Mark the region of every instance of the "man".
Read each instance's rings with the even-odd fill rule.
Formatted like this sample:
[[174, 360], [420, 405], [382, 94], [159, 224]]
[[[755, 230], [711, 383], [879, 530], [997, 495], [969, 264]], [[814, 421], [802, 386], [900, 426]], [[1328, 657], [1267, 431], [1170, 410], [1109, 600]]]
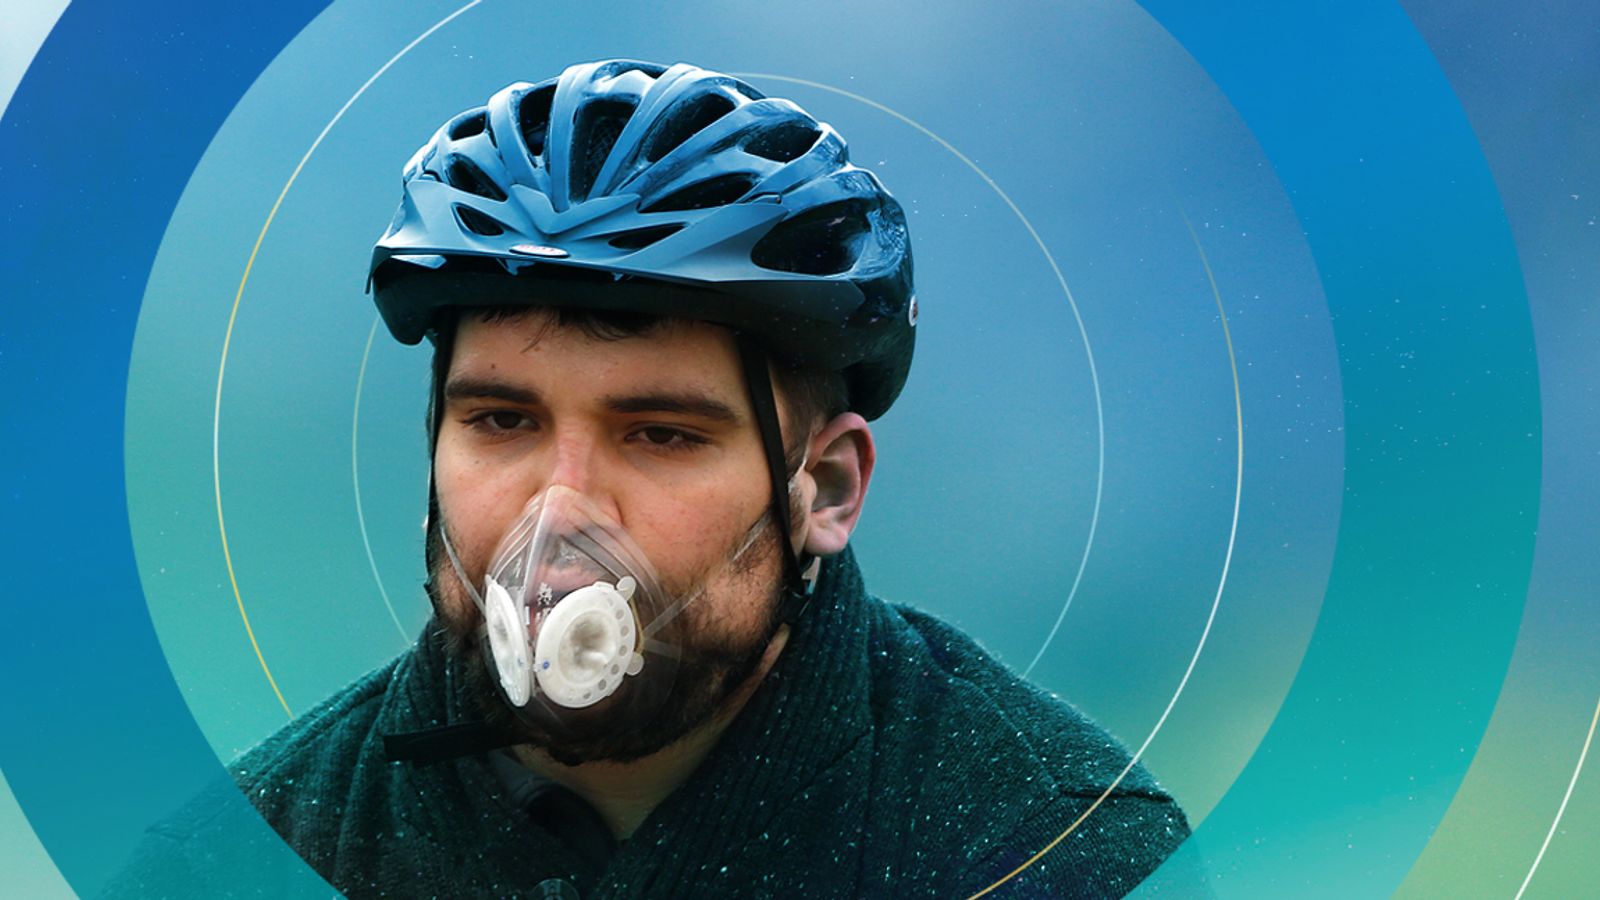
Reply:
[[[1112, 739], [1067, 706], [1020, 681], [948, 625], [868, 596], [849, 547], [877, 458], [869, 422], [889, 408], [908, 376], [917, 317], [904, 215], [872, 174], [848, 164], [843, 139], [790, 102], [766, 98], [737, 79], [695, 68], [614, 60], [572, 67], [541, 85], [515, 84], [446, 123], [406, 166], [401, 210], [373, 253], [371, 281], [380, 312], [398, 340], [435, 346], [428, 562], [434, 618], [416, 645], [232, 764], [234, 780], [274, 829], [329, 882], [351, 896], [966, 896], [994, 886], [1010, 895], [1118, 896], [1134, 888], [1188, 833], [1177, 804]], [[126, 892], [161, 883], [225, 884], [182, 826], [164, 830], [120, 882]], [[186, 821], [205, 821], [203, 800]]]

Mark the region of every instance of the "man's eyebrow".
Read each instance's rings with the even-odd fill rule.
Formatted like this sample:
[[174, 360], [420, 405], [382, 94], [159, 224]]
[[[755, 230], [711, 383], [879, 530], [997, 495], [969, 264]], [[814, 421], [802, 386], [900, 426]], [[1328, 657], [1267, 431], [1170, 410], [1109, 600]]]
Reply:
[[610, 411], [623, 414], [662, 412], [689, 415], [725, 424], [737, 424], [741, 419], [733, 408], [719, 400], [696, 392], [655, 392], [647, 394], [607, 398], [605, 404]]
[[[658, 391], [649, 393], [605, 398], [602, 402], [609, 412], [624, 414], [659, 412], [695, 416], [720, 423], [735, 424], [741, 420], [739, 414], [728, 404], [704, 394], [693, 391], [672, 392]], [[530, 406], [543, 406], [542, 396], [533, 389], [489, 378], [464, 376], [450, 379], [443, 390], [446, 400], [477, 399], [494, 399]]]
[[508, 401], [528, 406], [536, 406], [541, 404], [541, 397], [537, 392], [531, 389], [492, 379], [465, 376], [451, 379], [446, 383], [443, 394], [446, 400], [475, 399], [492, 399]]

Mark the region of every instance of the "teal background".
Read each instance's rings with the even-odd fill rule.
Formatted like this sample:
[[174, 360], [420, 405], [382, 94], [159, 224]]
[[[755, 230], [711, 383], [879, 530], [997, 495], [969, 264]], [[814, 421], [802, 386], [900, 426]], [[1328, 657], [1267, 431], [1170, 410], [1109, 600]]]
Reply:
[[[1593, 24], [1576, 5], [1527, 21], [1505, 9], [1406, 5], [1442, 67], [1386, 84], [1351, 47], [1348, 115], [1454, 88], [1467, 111], [1410, 123], [1410, 134], [1329, 133], [1324, 160], [1298, 172], [1262, 150], [1322, 121], [1258, 113], [1227, 73], [1195, 64], [1276, 24], [1217, 13], [1214, 33], [1121, 3], [1059, 9], [1020, 4], [926, 17], [885, 5], [851, 13], [892, 18], [905, 45], [846, 74], [813, 57], [806, 40], [754, 40], [741, 28], [684, 30], [486, 3], [442, 30], [378, 82], [328, 135], [277, 214], [240, 307], [224, 384], [218, 460], [235, 573], [263, 653], [290, 709], [299, 711], [401, 648], [425, 615], [419, 591], [424, 353], [377, 339], [366, 359], [360, 430], [352, 427], [372, 315], [359, 290], [366, 247], [392, 211], [399, 163], [436, 124], [512, 77], [541, 78], [574, 58], [630, 54], [829, 81], [917, 119], [980, 164], [1037, 228], [1073, 290], [1099, 373], [1106, 439], [1100, 514], [1083, 582], [1032, 674], [1138, 746], [1159, 718], [1190, 661], [1222, 577], [1234, 491], [1234, 409], [1227, 348], [1195, 242], [1215, 271], [1240, 370], [1246, 452], [1238, 537], [1205, 652], [1146, 760], [1189, 810], [1224, 896], [1511, 895], [1522, 880], [1570, 776], [1598, 693], [1592, 519], [1594, 207], [1591, 121]], [[1084, 345], [1045, 257], [983, 178], [904, 122], [834, 93], [754, 79], [835, 123], [913, 212], [924, 317], [916, 376], [879, 431], [884, 461], [857, 544], [874, 590], [950, 617], [1019, 669], [1028, 667], [1061, 609], [1087, 539], [1096, 493], [1096, 411]], [[193, 172], [152, 268], [129, 364], [126, 409], [127, 514], [151, 622], [189, 710], [217, 757], [227, 760], [287, 718], [246, 639], [221, 560], [211, 479], [211, 415], [222, 336], [245, 257], [279, 189], [323, 124], [374, 69], [452, 5], [412, 5], [403, 16], [344, 1], [312, 23], [252, 85]], [[1473, 223], [1500, 214], [1485, 183], [1407, 202], [1416, 185], [1398, 179], [1420, 147], [1446, 164], [1480, 141], [1499, 185], [1529, 291]], [[1589, 772], [1527, 896], [1574, 896], [1593, 890], [1600, 811]], [[1395, 10], [1374, 5], [1371, 32], [1402, 35], [1391, 55], [1429, 58]], [[1045, 70], [1069, 91], [995, 91], [997, 65], [1020, 83]], [[836, 58], [869, 59], [870, 27], [829, 36]], [[1320, 713], [1274, 723], [1291, 687]], [[1309, 116], [1326, 114], [1329, 97], [1289, 80]], [[1314, 258], [1305, 236], [1348, 242]], [[359, 475], [368, 542], [359, 527], [353, 475]], [[1334, 639], [1306, 658], [1313, 626]], [[21, 860], [52, 884], [20, 837]], [[1345, 202], [1307, 210], [1318, 190]], [[1318, 620], [1326, 594], [1349, 603]], [[1443, 218], [1461, 231], [1417, 235]], [[511, 50], [501, 31], [529, 36]]]

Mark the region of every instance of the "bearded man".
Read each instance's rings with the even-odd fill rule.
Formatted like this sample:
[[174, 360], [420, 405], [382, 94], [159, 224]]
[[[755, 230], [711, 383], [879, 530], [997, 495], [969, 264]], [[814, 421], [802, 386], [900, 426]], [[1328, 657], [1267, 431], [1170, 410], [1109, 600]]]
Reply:
[[[397, 340], [434, 346], [427, 588], [435, 615], [416, 644], [232, 764], [233, 779], [275, 831], [333, 886], [350, 896], [745, 897], [963, 896], [993, 888], [1020, 895], [1107, 896], [1129, 892], [1188, 835], [1181, 810], [1115, 741], [1064, 703], [1028, 685], [947, 624], [867, 595], [849, 545], [878, 458], [869, 422], [888, 410], [908, 377], [918, 317], [905, 216], [874, 175], [849, 163], [843, 138], [789, 101], [765, 97], [743, 81], [694, 67], [613, 60], [574, 66], [542, 84], [515, 83], [445, 123], [405, 166], [401, 208], [372, 255], [371, 282], [378, 309]], [[226, 891], [225, 864], [178, 824], [120, 882], [128, 893], [159, 883]], [[204, 800], [178, 822], [205, 821]]]

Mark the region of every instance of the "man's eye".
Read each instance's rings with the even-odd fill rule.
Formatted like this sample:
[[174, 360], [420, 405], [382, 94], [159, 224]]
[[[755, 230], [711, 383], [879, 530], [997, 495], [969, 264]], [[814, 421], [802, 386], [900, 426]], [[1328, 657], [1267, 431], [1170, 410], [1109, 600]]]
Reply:
[[638, 429], [635, 433], [639, 439], [654, 448], [667, 449], [691, 449], [706, 442], [704, 438], [678, 429], [664, 426], [649, 426]]
[[500, 410], [484, 412], [468, 420], [468, 425], [490, 433], [503, 433], [526, 428], [531, 424], [531, 420], [526, 416], [517, 412]]

